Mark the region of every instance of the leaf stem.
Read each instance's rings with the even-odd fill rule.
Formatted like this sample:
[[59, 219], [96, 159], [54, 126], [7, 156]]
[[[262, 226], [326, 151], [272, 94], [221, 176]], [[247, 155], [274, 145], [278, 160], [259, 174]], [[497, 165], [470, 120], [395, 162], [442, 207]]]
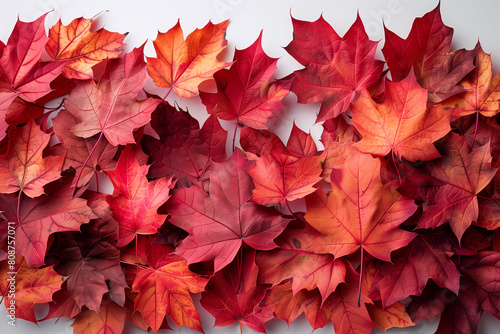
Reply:
[[475, 129], [471, 145], [472, 148], [474, 145], [476, 136], [478, 127], [479, 115], [479, 111], [476, 111], [476, 120]]
[[18, 97], [21, 101], [29, 105], [46, 110], [52, 112], [57, 110], [61, 108], [65, 100], [66, 99], [62, 99], [60, 103], [57, 107], [50, 107], [50, 108], [36, 104], [36, 103], [28, 101], [20, 97]]
[[72, 194], [72, 198], [75, 196], [78, 183], [84, 169], [86, 167], [89, 160], [94, 152], [100, 141], [103, 135], [103, 132], [101, 131], [99, 136], [91, 151], [88, 156], [80, 170], [76, 179], [74, 187]]
[[233, 140], [232, 149], [233, 153], [235, 150], [235, 143], [236, 135], [238, 128], [238, 121], [236, 121], [236, 124], [233, 136]]
[[395, 158], [394, 151], [392, 151], [392, 155], [393, 163], [398, 175], [399, 182], [400, 186], [402, 182], [400, 173], [399, 172], [397, 165], [395, 161]]
[[488, 197], [477, 195], [476, 196], [476, 197], [481, 199], [488, 200], [499, 201], [500, 199], [500, 197]]
[[21, 188], [18, 196], [17, 207], [17, 214], [18, 224], [20, 224], [21, 219], [20, 215], [20, 211], [22, 195], [23, 192]]
[[138, 252], [138, 234], [136, 234], [135, 241], [136, 258], [136, 277], [138, 274], [139, 269]]
[[171, 85], [163, 99], [164, 102], [172, 90], [173, 89], [173, 85]]
[[96, 185], [96, 191], [99, 192], [99, 176], [97, 172], [95, 173]]
[[242, 326], [241, 319], [239, 324], [240, 330], [240, 334], [242, 334]]
[[238, 294], [240, 292], [241, 284], [241, 275], [243, 267], [243, 244], [240, 248], [239, 253], [237, 256], [238, 277], [238, 281], [237, 292]]
[[361, 246], [361, 250], [360, 269], [360, 274], [358, 291], [357, 306], [360, 307], [361, 301], [360, 302], [361, 297], [362, 279], [363, 273], [363, 269], [364, 253], [362, 245]]

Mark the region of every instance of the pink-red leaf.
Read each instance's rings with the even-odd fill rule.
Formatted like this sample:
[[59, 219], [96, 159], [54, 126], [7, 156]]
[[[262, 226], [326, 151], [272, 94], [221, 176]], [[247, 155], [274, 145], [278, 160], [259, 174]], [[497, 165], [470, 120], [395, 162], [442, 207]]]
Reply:
[[277, 246], [272, 240], [279, 235], [288, 223], [289, 219], [283, 218], [276, 210], [260, 206], [250, 200], [253, 184], [250, 176], [245, 170], [247, 161], [240, 151], [236, 151], [225, 163], [213, 163], [208, 182], [201, 181], [189, 188], [184, 188], [176, 190], [166, 205], [166, 211], [171, 214], [170, 222], [191, 234], [179, 244], [176, 252], [187, 259], [189, 263], [208, 261], [214, 261], [214, 271], [219, 271], [233, 260], [243, 243], [260, 250], [270, 250]]
[[161, 101], [153, 98], [149, 98], [138, 101], [137, 96], [146, 82], [146, 64], [144, 60], [143, 46], [128, 53], [123, 57], [106, 61], [106, 70], [97, 84], [93, 80], [79, 81], [64, 104], [66, 109], [78, 120], [71, 130], [75, 136], [88, 138], [101, 132], [113, 146], [134, 143], [133, 130], [142, 126], [149, 122], [151, 113]]

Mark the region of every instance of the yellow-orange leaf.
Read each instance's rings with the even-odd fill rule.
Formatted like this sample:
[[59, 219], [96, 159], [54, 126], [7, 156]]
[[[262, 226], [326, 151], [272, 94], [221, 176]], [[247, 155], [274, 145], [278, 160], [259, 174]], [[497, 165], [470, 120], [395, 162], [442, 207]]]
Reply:
[[453, 116], [460, 117], [478, 112], [487, 117], [493, 117], [500, 111], [500, 73], [493, 77], [491, 57], [480, 48], [475, 60], [476, 68], [466, 77], [459, 83], [467, 90], [454, 98], [447, 100], [446, 104], [454, 109]]
[[69, 60], [62, 72], [67, 78], [84, 79], [93, 78], [92, 67], [104, 59], [118, 57], [122, 51], [123, 41], [126, 35], [108, 31], [102, 28], [94, 32], [91, 32], [92, 19], [84, 19], [84, 17], [73, 20], [69, 25], [64, 26], [60, 19], [49, 31], [49, 39], [45, 48], [50, 57], [56, 60]]
[[[60, 275], [50, 266], [42, 268], [32, 267], [30, 268], [24, 259], [16, 271], [11, 269], [6, 260], [0, 266], [0, 290], [5, 296], [4, 304], [8, 311], [13, 304], [15, 308], [15, 317], [27, 320], [36, 323], [36, 316], [33, 308], [35, 304], [45, 303], [52, 301], [52, 294], [59, 290], [66, 278]], [[14, 288], [11, 287], [11, 282], [14, 282]], [[12, 272], [16, 272], [15, 276]]]
[[190, 293], [198, 293], [203, 292], [208, 279], [201, 276], [190, 271], [187, 266], [187, 261], [177, 256], [170, 256], [163, 266], [156, 268], [139, 269], [138, 273], [134, 281], [132, 288], [132, 292], [139, 292], [134, 303], [134, 309], [140, 311], [146, 321], [155, 333], [159, 330], [167, 313], [178, 326], [185, 325], [198, 331], [202, 331], [199, 315], [194, 306]]
[[80, 313], [76, 318], [72, 325], [74, 334], [122, 334], [126, 317], [126, 309], [118, 305], [108, 298], [104, 298], [100, 308], [100, 314], [98, 314], [92, 310], [87, 310]]
[[216, 59], [218, 55], [226, 46], [227, 42], [224, 37], [229, 21], [227, 20], [217, 24], [209, 23], [201, 29], [197, 29], [187, 36], [185, 42], [179, 22], [166, 33], [159, 33], [156, 39], [153, 43], [158, 57], [154, 58], [147, 57], [147, 70], [156, 85], [163, 88], [172, 88], [179, 97], [184, 97], [189, 98], [198, 95], [198, 87], [200, 83], [211, 78], [215, 72], [229, 65], [228, 63], [222, 62]]
[[450, 130], [451, 109], [445, 109], [438, 105], [432, 108], [426, 108], [427, 100], [427, 90], [422, 88], [417, 82], [412, 71], [406, 78], [398, 82], [386, 81], [385, 100], [381, 103], [377, 103], [366, 93], [357, 101], [350, 106], [353, 113], [352, 122], [363, 138], [354, 145], [363, 152], [381, 156], [385, 156], [392, 151], [398, 158], [404, 158], [411, 161], [423, 160], [428, 161], [441, 156], [432, 143], [447, 134]]
[[9, 133], [9, 143], [7, 152], [0, 157], [0, 193], [14, 193], [20, 189], [29, 197], [34, 198], [44, 194], [43, 186], [60, 178], [60, 175], [64, 160], [64, 156], [49, 156], [44, 158], [42, 154], [44, 149], [49, 143], [51, 135], [43, 132], [33, 119], [29, 123]]
[[383, 308], [373, 304], [365, 304], [372, 320], [376, 327], [380, 328], [385, 331], [390, 328], [397, 327], [402, 328], [410, 327], [415, 325], [411, 320], [410, 315], [405, 311], [405, 307], [401, 302], [397, 302], [385, 308]]

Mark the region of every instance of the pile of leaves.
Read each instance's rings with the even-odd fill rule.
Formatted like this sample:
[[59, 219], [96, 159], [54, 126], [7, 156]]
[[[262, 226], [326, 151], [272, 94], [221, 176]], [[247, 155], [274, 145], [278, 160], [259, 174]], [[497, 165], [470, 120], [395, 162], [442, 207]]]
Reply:
[[[437, 333], [475, 333], [484, 310], [500, 320], [500, 75], [493, 76], [491, 60], [479, 44], [472, 50], [451, 50], [453, 30], [442, 23], [439, 6], [415, 22], [406, 40], [385, 29], [384, 61], [375, 58], [378, 42], [370, 41], [359, 16], [342, 38], [322, 17], [312, 23], [293, 18], [293, 39], [285, 50], [304, 67], [281, 79], [274, 78], [277, 60], [264, 54], [260, 37], [248, 48], [235, 51], [233, 62], [220, 61], [228, 22], [210, 23], [184, 37], [179, 23], [153, 41], [157, 56], [145, 59], [142, 46], [122, 55], [124, 34], [92, 29], [92, 20], [79, 18], [64, 26], [59, 20], [46, 34], [43, 16], [31, 23], [18, 21], [7, 43], [0, 45], [0, 231], [0, 286], [5, 306], [10, 306], [8, 273], [16, 272], [16, 317], [34, 322], [61, 317], [74, 318], [74, 333], [122, 333], [126, 319], [146, 331], [169, 328], [168, 320], [204, 332], [192, 296], [201, 293], [201, 306], [214, 316], [216, 327], [238, 323], [263, 333], [268, 320], [276, 318], [291, 322], [303, 313], [315, 330], [332, 321], [336, 333], [369, 333], [374, 328], [408, 327], [441, 314]], [[316, 122], [322, 122], [321, 151], [310, 135], [294, 125], [286, 145], [272, 130], [273, 117], [284, 109], [283, 98], [292, 92], [300, 103], [317, 103], [320, 107]], [[181, 98], [199, 97], [209, 116], [202, 126], [186, 111], [165, 101], [169, 93]], [[162, 98], [143, 91], [148, 75], [166, 96]], [[48, 302], [48, 315], [36, 320], [34, 305]], [[98, 191], [107, 177], [113, 185], [112, 195]], [[216, 83], [212, 92], [199, 91], [200, 83], [209, 80]], [[229, 135], [218, 120], [233, 121], [234, 135]]]

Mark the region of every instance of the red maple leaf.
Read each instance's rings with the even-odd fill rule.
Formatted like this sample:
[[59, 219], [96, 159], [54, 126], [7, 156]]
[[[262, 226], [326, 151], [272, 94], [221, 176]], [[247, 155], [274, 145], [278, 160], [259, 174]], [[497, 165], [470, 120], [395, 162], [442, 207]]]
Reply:
[[268, 286], [257, 283], [258, 268], [255, 262], [255, 250], [250, 250], [246, 251], [242, 250], [241, 258], [238, 262], [235, 260], [223, 269], [214, 274], [207, 286], [206, 291], [202, 293], [201, 305], [215, 317], [215, 326], [228, 326], [239, 320], [240, 324], [259, 332], [265, 333], [264, 323], [263, 319], [254, 313], [254, 308], [260, 303], [264, 296]]
[[147, 135], [143, 139], [143, 145], [146, 153], [150, 154], [155, 163], [150, 168], [148, 176], [155, 177], [173, 176], [177, 181], [177, 187], [188, 187], [197, 182], [210, 167], [211, 161], [222, 162], [226, 159], [226, 146], [227, 132], [221, 126], [216, 117], [212, 116], [208, 118], [200, 130], [198, 122], [187, 111], [178, 110], [167, 103], [163, 101], [152, 114], [151, 125], [158, 135], [159, 140]]
[[495, 251], [482, 251], [476, 256], [463, 258], [459, 267], [461, 276], [460, 281], [461, 285], [457, 295], [433, 286], [427, 287], [421, 297], [416, 297], [409, 305], [410, 314], [413, 320], [428, 319], [437, 314], [442, 313], [436, 333], [442, 334], [449, 333], [476, 333], [482, 315], [485, 310], [495, 317], [500, 319], [500, 300], [498, 275], [500, 270], [500, 253]]
[[166, 202], [170, 197], [169, 191], [175, 184], [171, 178], [163, 178], [148, 182], [146, 175], [149, 169], [148, 165], [140, 165], [135, 155], [131, 145], [127, 145], [121, 154], [115, 170], [108, 171], [107, 173], [114, 187], [113, 195], [108, 197], [108, 201], [113, 213], [113, 217], [119, 222], [118, 247], [123, 247], [133, 240], [139, 234], [155, 234], [157, 230], [165, 221], [166, 215], [157, 213], [158, 208]]
[[401, 190], [409, 196], [412, 192], [414, 197], [424, 201], [423, 208], [423, 213], [418, 222], [417, 228], [435, 228], [445, 223], [449, 223], [455, 235], [460, 240], [464, 232], [471, 224], [478, 219], [478, 201], [477, 196], [481, 190], [485, 188], [493, 178], [497, 170], [491, 167], [491, 159], [489, 143], [472, 150], [464, 138], [451, 132], [440, 146], [440, 151], [443, 157], [429, 162], [420, 169], [415, 169], [409, 173], [406, 183], [402, 185]]
[[394, 81], [399, 81], [406, 77], [413, 70], [420, 85], [429, 91], [429, 101], [435, 103], [440, 102], [451, 96], [463, 92], [464, 88], [457, 83], [474, 69], [473, 61], [478, 49], [467, 51], [463, 49], [449, 53], [452, 41], [453, 29], [444, 25], [441, 19], [440, 7], [439, 3], [436, 8], [422, 17], [415, 20], [407, 39], [403, 39], [384, 27], [385, 33], [385, 43], [382, 51]]
[[[53, 120], [53, 129], [55, 134], [61, 143], [61, 150], [65, 157], [63, 169], [73, 167], [78, 174], [83, 167], [83, 170], [77, 187], [82, 187], [89, 183], [93, 178], [98, 180], [97, 173], [103, 171], [114, 169], [117, 162], [113, 159], [117, 151], [118, 147], [111, 145], [106, 139], [102, 139], [96, 146], [97, 137], [83, 138], [74, 135], [71, 129], [76, 123], [76, 118], [65, 110], [61, 110]], [[84, 167], [83, 165], [89, 155], [95, 145], [94, 152]], [[57, 146], [52, 149], [57, 149]]]
[[297, 70], [289, 77], [293, 79], [291, 89], [298, 97], [298, 103], [308, 103], [321, 102], [321, 108], [315, 122], [323, 121], [337, 116], [346, 111], [351, 103], [357, 98], [358, 93], [376, 83], [382, 75], [383, 62], [375, 59], [375, 52], [378, 43], [369, 40], [358, 14], [356, 21], [341, 39], [328, 23], [321, 17], [315, 22], [300, 21], [292, 18], [294, 39], [285, 49], [306, 68]]
[[234, 51], [233, 64], [229, 70], [224, 69], [215, 73], [214, 78], [217, 84], [217, 93], [200, 93], [200, 97], [208, 112], [224, 120], [235, 120], [239, 123], [258, 129], [269, 129], [270, 125], [269, 118], [273, 116], [283, 108], [282, 100], [289, 92], [291, 80], [272, 80], [276, 67], [277, 59], [267, 56], [261, 46], [262, 32], [256, 41], [246, 49]]
[[79, 231], [81, 225], [89, 222], [89, 220], [96, 217], [87, 205], [87, 200], [80, 198], [72, 198], [70, 184], [73, 181], [71, 175], [53, 182], [44, 187], [45, 194], [34, 199], [28, 198], [24, 198], [18, 204], [18, 196], [12, 195], [0, 195], [0, 207], [4, 210], [3, 215], [10, 221], [16, 222], [16, 245], [17, 255], [23, 255], [30, 266], [35, 265], [44, 265], [47, 248], [47, 242], [50, 235], [57, 232], [70, 231]]
[[[71, 297], [75, 301], [79, 308], [86, 306], [91, 310], [98, 312], [102, 301], [103, 295], [109, 291], [110, 298], [123, 307], [125, 300], [124, 289], [127, 285], [120, 264], [120, 253], [116, 246], [117, 232], [117, 223], [111, 219], [105, 220], [97, 219], [81, 227], [81, 233], [65, 234], [59, 235], [56, 242], [56, 249], [51, 255], [59, 260], [55, 270], [68, 277], [67, 282], [67, 289]], [[105, 202], [104, 196], [93, 199], [92, 207], [100, 204], [98, 202]]]
[[387, 306], [404, 299], [412, 295], [421, 295], [429, 279], [431, 279], [439, 286], [443, 288], [445, 287], [457, 294], [460, 286], [459, 280], [460, 275], [454, 264], [444, 251], [435, 247], [428, 236], [422, 235], [417, 237], [406, 247], [400, 250], [395, 251], [393, 255], [394, 261], [391, 263], [384, 263], [377, 273], [372, 283], [371, 290], [369, 297], [374, 300], [382, 299], [382, 306]]
[[0, 73], [0, 139], [4, 137], [4, 132], [8, 124], [15, 121], [20, 112], [23, 108], [19, 109], [15, 107], [11, 109], [11, 105], [18, 96], [22, 101], [33, 102], [51, 92], [50, 82], [56, 78], [61, 72], [66, 62], [64, 61], [56, 61], [42, 62], [40, 59], [48, 38], [45, 31], [45, 15], [43, 15], [33, 22], [23, 22], [18, 19], [6, 45], [1, 42]]
[[[316, 155], [316, 146], [310, 134], [305, 133], [294, 124], [286, 150], [280, 142], [274, 141], [264, 150], [247, 143], [247, 138], [259, 138], [262, 134], [250, 128], [243, 128], [241, 132], [244, 139], [241, 144], [247, 152], [247, 157], [251, 160], [256, 161], [254, 165], [248, 168], [248, 172], [252, 177], [255, 187], [252, 196], [252, 200], [260, 205], [270, 206], [274, 205], [280, 210], [287, 206], [289, 201], [303, 198], [316, 190], [315, 185], [321, 180], [322, 166], [323, 155]], [[256, 140], [264, 142], [265, 138]], [[252, 153], [257, 151], [259, 155]]]
[[166, 203], [165, 210], [171, 215], [170, 222], [188, 232], [189, 236], [180, 243], [176, 250], [177, 254], [186, 258], [189, 263], [208, 261], [214, 261], [214, 270], [219, 271], [233, 260], [243, 243], [260, 250], [270, 250], [277, 246], [272, 240], [282, 232], [289, 220], [283, 217], [274, 209], [260, 206], [250, 200], [253, 187], [251, 177], [245, 170], [247, 161], [240, 151], [236, 151], [225, 163], [213, 163], [207, 182], [202, 180], [189, 188], [182, 188], [174, 191], [171, 199]]

